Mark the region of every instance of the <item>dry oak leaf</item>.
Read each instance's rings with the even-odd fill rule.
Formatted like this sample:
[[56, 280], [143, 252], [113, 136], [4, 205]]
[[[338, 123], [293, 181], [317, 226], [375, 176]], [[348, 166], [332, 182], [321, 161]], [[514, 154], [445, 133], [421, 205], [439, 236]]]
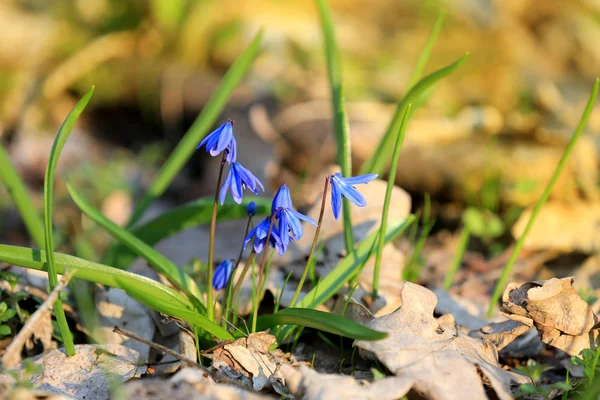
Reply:
[[524, 284], [512, 283], [508, 285], [503, 295], [503, 303], [501, 309], [506, 317], [536, 328], [542, 341], [571, 355], [577, 355], [584, 349], [592, 347], [598, 335], [598, 330], [593, 327], [598, 322], [598, 318], [587, 303], [579, 296], [573, 286], [573, 277], [560, 279], [555, 278], [542, 282], [528, 282]]
[[367, 350], [366, 356], [375, 357], [387, 367], [394, 375], [414, 379], [412, 389], [421, 395], [434, 400], [462, 400], [468, 392], [470, 400], [487, 399], [483, 383], [490, 384], [499, 399], [512, 399], [510, 392], [511, 383], [520, 383], [529, 382], [528, 378], [504, 370], [499, 366], [497, 351], [494, 345], [479, 339], [468, 337], [456, 329], [445, 329], [440, 326], [433, 316], [437, 300], [435, 294], [426, 288], [406, 282], [401, 293], [402, 305], [399, 310], [391, 314], [374, 319], [367, 324], [369, 328], [389, 333], [389, 337], [378, 341], [355, 341], [355, 345], [363, 350]]

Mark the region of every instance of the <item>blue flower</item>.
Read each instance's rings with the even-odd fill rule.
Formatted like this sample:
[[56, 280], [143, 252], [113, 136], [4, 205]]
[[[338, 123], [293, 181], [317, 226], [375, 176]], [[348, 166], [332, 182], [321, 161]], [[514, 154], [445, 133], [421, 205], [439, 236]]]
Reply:
[[229, 120], [223, 124], [203, 139], [196, 149], [198, 149], [206, 144], [206, 151], [210, 153], [212, 157], [215, 156], [226, 150], [226, 158], [227, 162], [231, 163], [236, 161], [236, 141], [233, 132], [233, 120]]
[[234, 263], [229, 259], [220, 263], [215, 270], [213, 278], [212, 285], [215, 290], [221, 290], [227, 286], [233, 272], [234, 268]]
[[253, 217], [256, 213], [256, 203], [253, 201], [252, 201], [247, 205], [246, 210], [247, 214], [249, 217]]
[[223, 205], [228, 189], [231, 188], [231, 192], [235, 202], [241, 204], [243, 197], [243, 189], [247, 188], [255, 194], [258, 194], [258, 186], [264, 191], [264, 188], [262, 184], [252, 173], [237, 162], [230, 163], [229, 173], [220, 191], [220, 204]]
[[289, 190], [286, 184], [284, 183], [277, 192], [273, 200], [271, 212], [276, 212], [276, 217], [279, 221], [279, 231], [282, 244], [286, 249], [289, 243], [289, 242], [301, 239], [303, 232], [300, 220], [306, 221], [316, 226], [318, 225], [313, 219], [294, 210], [293, 209], [292, 202]]
[[374, 179], [379, 175], [375, 174], [368, 174], [355, 177], [343, 178], [339, 172], [338, 172], [330, 177], [331, 189], [331, 201], [333, 213], [336, 220], [339, 218], [342, 202], [342, 196], [346, 198], [357, 206], [362, 207], [366, 206], [366, 201], [364, 196], [353, 186], [357, 184], [366, 184]]
[[[270, 217], [267, 217], [251, 231], [245, 239], [244, 244], [244, 250], [254, 236], [254, 242], [253, 244], [254, 250], [258, 255], [262, 252], [265, 246], [270, 223]], [[272, 229], [270, 238], [269, 240], [271, 247], [276, 248], [279, 254], [283, 255], [287, 249], [287, 245], [283, 245], [279, 232], [275, 224]]]

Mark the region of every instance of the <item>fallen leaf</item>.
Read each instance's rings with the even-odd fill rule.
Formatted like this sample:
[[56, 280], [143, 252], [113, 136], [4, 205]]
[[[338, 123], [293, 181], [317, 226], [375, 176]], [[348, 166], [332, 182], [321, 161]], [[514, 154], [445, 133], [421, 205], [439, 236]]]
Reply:
[[20, 377], [34, 384], [36, 388], [52, 393], [75, 397], [79, 399], [94, 400], [104, 400], [109, 398], [109, 379], [117, 379], [121, 382], [125, 382], [133, 378], [138, 377], [146, 372], [147, 367], [139, 364], [139, 354], [135, 351], [120, 345], [112, 344], [105, 345], [75, 345], [76, 354], [68, 358], [63, 349], [57, 349], [33, 358], [33, 366], [42, 366], [42, 372], [27, 376], [23, 365], [15, 371]]
[[370, 383], [366, 381], [359, 381], [352, 377], [335, 374], [325, 374], [317, 372], [303, 365], [298, 369], [285, 364], [282, 368], [282, 374], [291, 393], [297, 397], [306, 400], [336, 399], [377, 400], [393, 400], [401, 398], [410, 390], [414, 382], [413, 378], [400, 376], [388, 377]]
[[362, 341], [355, 341], [355, 345], [359, 347], [363, 356], [374, 357], [384, 364], [393, 374], [414, 379], [413, 389], [422, 395], [435, 400], [464, 399], [464, 394], [469, 393], [470, 399], [487, 399], [483, 385], [487, 380], [500, 399], [511, 399], [510, 388], [511, 382], [529, 382], [528, 378], [503, 370], [499, 365], [497, 351], [494, 345], [465, 335], [456, 329], [451, 330], [442, 328], [433, 316], [437, 300], [435, 294], [426, 288], [406, 282], [401, 292], [402, 307], [392, 314], [374, 319], [368, 324], [370, 328], [390, 333], [386, 339], [372, 342]]
[[479, 329], [469, 332], [468, 336], [475, 338], [481, 338], [489, 342], [493, 343], [498, 350], [501, 350], [507, 346], [517, 338], [530, 329], [530, 326], [511, 320], [498, 323], [491, 323]]
[[241, 380], [245, 385], [257, 391], [270, 387], [281, 393], [284, 383], [280, 371], [280, 365], [296, 362], [293, 356], [278, 349], [271, 351], [270, 349], [276, 342], [275, 336], [262, 332], [252, 334], [247, 337], [238, 339], [217, 349], [208, 357], [213, 359], [212, 366], [229, 378]]
[[598, 335], [598, 330], [592, 328], [599, 320], [590, 307], [577, 293], [573, 286], [573, 278], [554, 278], [543, 282], [530, 282], [520, 285], [516, 283], [509, 284], [503, 295], [503, 302], [501, 310], [510, 319], [535, 327], [538, 331], [543, 342], [564, 351], [570, 355], [578, 355], [582, 350], [593, 346]]

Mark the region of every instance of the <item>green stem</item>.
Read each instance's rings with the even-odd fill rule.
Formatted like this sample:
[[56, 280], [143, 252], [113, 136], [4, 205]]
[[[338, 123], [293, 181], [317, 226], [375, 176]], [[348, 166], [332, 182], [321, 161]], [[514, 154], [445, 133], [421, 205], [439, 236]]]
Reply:
[[236, 305], [236, 300], [242, 284], [246, 274], [253, 262], [255, 257], [255, 252], [253, 248], [252, 251], [249, 256], [245, 264], [241, 274], [237, 281], [233, 290], [232, 299], [231, 305], [232, 304]]
[[252, 216], [249, 216], [239, 255], [235, 264], [229, 281], [227, 286], [226, 299], [226, 305], [224, 310], [222, 314], [224, 318], [223, 322], [225, 328], [228, 320], [228, 312], [230, 308], [231, 304], [232, 295], [233, 279], [234, 281], [235, 272], [241, 261], [242, 255], [243, 257], [244, 246], [243, 244], [249, 232], [250, 226], [252, 220]]
[[262, 286], [263, 281], [268, 249], [269, 248], [270, 238], [274, 224], [277, 208], [273, 213], [270, 218], [270, 222], [265, 244], [263, 251], [263, 255], [260, 268], [257, 288], [255, 298], [253, 305], [252, 332], [256, 331], [257, 316], [258, 308], [258, 304], [261, 298]]
[[323, 219], [326, 202], [328, 186], [329, 186], [330, 176], [325, 177], [325, 182], [323, 192], [322, 201], [318, 223], [309, 256], [304, 270], [295, 292], [290, 304], [290, 308], [294, 307], [298, 297], [301, 292], [302, 287], [307, 275], [311, 265], [317, 245]]
[[459, 241], [458, 247], [456, 252], [453, 258], [451, 266], [449, 271], [444, 280], [443, 286], [445, 290], [449, 290], [453, 282], [455, 276], [459, 269], [461, 264], [469, 241], [470, 235], [470, 231], [468, 227], [469, 226], [465, 226], [462, 231]]
[[491, 317], [509, 277], [513, 266], [516, 260], [528, 234], [532, 227], [535, 220], [549, 197], [552, 190], [562, 171], [566, 165], [568, 159], [575, 146], [575, 145], [583, 130], [592, 111], [598, 91], [600, 80], [597, 78], [580, 122], [566, 148], [565, 149], [553, 174], [540, 199], [539, 199], [532, 212], [528, 222], [521, 236], [516, 243], [509, 259], [496, 286], [491, 298], [488, 310], [488, 317]]
[[383, 208], [381, 221], [380, 232], [378, 239], [376, 257], [374, 269], [372, 288], [372, 298], [374, 302], [377, 298], [378, 294], [378, 288], [379, 274], [381, 265], [383, 248], [385, 244], [385, 233], [387, 228], [389, 208], [391, 201], [391, 197], [394, 186], [397, 167], [405, 134], [406, 127], [411, 109], [411, 104], [409, 103], [406, 108], [398, 133], [391, 162]]
[[207, 286], [207, 303], [208, 319], [212, 321], [214, 320], [214, 313], [213, 294], [212, 283], [214, 271], [213, 261], [214, 253], [214, 246], [217, 216], [219, 192], [221, 184], [223, 172], [226, 161], [226, 153], [225, 150], [222, 154], [221, 164], [218, 177], [213, 203], [212, 217], [211, 220], [209, 242], [208, 263]]

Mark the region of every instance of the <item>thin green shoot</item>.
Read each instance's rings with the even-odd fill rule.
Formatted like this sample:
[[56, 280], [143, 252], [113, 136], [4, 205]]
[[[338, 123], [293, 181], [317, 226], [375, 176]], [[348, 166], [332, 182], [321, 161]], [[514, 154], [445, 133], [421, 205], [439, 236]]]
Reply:
[[[51, 291], [58, 283], [54, 253], [53, 230], [53, 219], [52, 208], [54, 189], [54, 184], [55, 174], [60, 155], [68, 137], [76, 122], [88, 103], [94, 91], [94, 87], [92, 87], [75, 106], [63, 123], [59, 130], [52, 147], [44, 180], [44, 212], [45, 234], [45, 247], [47, 259], [49, 286]], [[54, 309], [57, 322], [64, 343], [67, 356], [71, 356], [75, 354], [75, 349], [72, 335], [70, 331], [62, 305], [62, 301], [59, 296], [54, 305]]]
[[410, 88], [420, 79], [423, 70], [430, 56], [431, 52], [443, 25], [446, 15], [445, 11], [441, 10], [433, 26], [429, 36], [425, 45], [420, 55], [414, 68], [408, 83], [407, 87]]
[[311, 359], [311, 364], [310, 368], [314, 370], [315, 363], [316, 353], [313, 353], [312, 360]]
[[403, 119], [398, 131], [391, 164], [386, 191], [380, 226], [380, 230], [379, 234], [374, 271], [372, 287], [372, 299], [376, 301], [378, 294], [379, 272], [381, 267], [383, 248], [385, 244], [385, 233], [387, 230], [389, 210], [391, 202], [391, 197], [395, 182], [395, 178], [401, 150], [405, 134], [408, 118], [412, 105], [408, 104], [404, 113]]
[[[326, 0], [317, 0], [317, 3], [324, 40], [326, 60], [331, 93], [331, 97], [333, 114], [333, 128], [335, 133], [337, 145], [337, 161], [341, 168], [342, 176], [347, 177], [352, 176], [351, 144], [347, 117], [344, 104], [344, 100], [340, 52], [336, 40], [333, 19], [331, 10]], [[350, 204], [348, 200], [344, 198], [343, 203], [344, 236], [347, 253], [353, 253], [354, 245], [350, 208]]]
[[279, 310], [283, 294], [290, 278], [291, 278], [293, 272], [289, 272], [277, 296], [274, 308], [274, 313], [275, 313]]
[[567, 163], [568, 159], [574, 148], [577, 141], [581, 135], [594, 106], [596, 99], [600, 82], [600, 78], [597, 78], [594, 85], [587, 104], [582, 116], [581, 120], [563, 153], [555, 170], [542, 195], [533, 209], [529, 219], [522, 234], [515, 244], [514, 248], [491, 297], [487, 315], [492, 317], [495, 307], [510, 276], [512, 268], [518, 256], [527, 236], [542, 208], [548, 199], [554, 186]]
[[39, 248], [45, 247], [44, 224], [40, 216], [37, 212], [29, 195], [26, 186], [18, 174], [11, 161], [5, 148], [0, 143], [0, 179], [4, 184], [9, 195], [12, 199], [35, 245]]
[[445, 290], [449, 290], [460, 267], [461, 266], [464, 255], [467, 248], [470, 236], [470, 232], [468, 226], [464, 226], [459, 239], [458, 247], [455, 253], [449, 270], [444, 280], [443, 286]]

